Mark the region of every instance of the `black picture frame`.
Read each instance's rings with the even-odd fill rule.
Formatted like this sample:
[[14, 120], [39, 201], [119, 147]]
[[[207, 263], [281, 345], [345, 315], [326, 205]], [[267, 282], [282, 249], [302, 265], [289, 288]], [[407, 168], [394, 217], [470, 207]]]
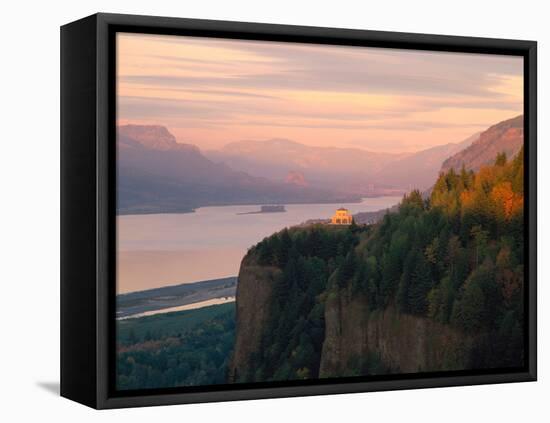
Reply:
[[[97, 409], [158, 405], [359, 392], [530, 381], [537, 379], [537, 324], [536, 317], [537, 265], [536, 261], [537, 241], [536, 157], [537, 119], [537, 44], [533, 41], [525, 41], [296, 26], [110, 14], [99, 13], [61, 27], [61, 395]], [[114, 389], [114, 358], [115, 244], [116, 160], [115, 135], [115, 36], [117, 32], [184, 35], [253, 40], [393, 48], [438, 51], [480, 53], [523, 56], [524, 60], [525, 196], [525, 227], [528, 235], [524, 253], [528, 260], [525, 289], [525, 349], [526, 365], [522, 368], [398, 375], [360, 378], [344, 378], [298, 382], [243, 384], [119, 392]]]

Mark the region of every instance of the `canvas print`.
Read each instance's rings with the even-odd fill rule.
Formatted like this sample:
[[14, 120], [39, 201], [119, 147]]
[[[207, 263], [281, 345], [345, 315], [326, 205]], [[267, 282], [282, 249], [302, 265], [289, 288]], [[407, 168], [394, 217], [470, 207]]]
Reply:
[[121, 391], [274, 382], [293, 383], [338, 378], [365, 380], [399, 375], [520, 368], [524, 365], [524, 139], [523, 58], [509, 56], [126, 33], [116, 34], [117, 203], [116, 208], [116, 389]]

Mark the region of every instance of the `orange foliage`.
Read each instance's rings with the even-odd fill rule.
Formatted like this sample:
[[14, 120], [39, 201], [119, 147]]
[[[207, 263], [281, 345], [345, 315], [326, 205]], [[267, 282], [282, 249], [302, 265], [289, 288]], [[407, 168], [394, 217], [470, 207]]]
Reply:
[[508, 219], [514, 215], [523, 208], [523, 196], [513, 191], [511, 182], [505, 181], [494, 186], [491, 192], [491, 198], [503, 212], [506, 219]]
[[476, 191], [485, 191], [486, 187], [490, 186], [496, 178], [497, 169], [493, 165], [492, 167], [486, 166], [482, 166], [478, 172], [475, 176], [475, 180], [474, 184]]
[[495, 218], [509, 220], [523, 212], [524, 205], [523, 186], [523, 151], [522, 149], [512, 161], [501, 160], [497, 164], [483, 166], [475, 173], [462, 170], [459, 175], [452, 169], [446, 174], [441, 174], [434, 186], [430, 200], [431, 206], [443, 209], [450, 214], [461, 211], [484, 215], [491, 215]]
[[474, 196], [472, 191], [462, 191], [460, 195], [460, 199], [462, 206], [466, 209], [471, 208], [474, 202]]

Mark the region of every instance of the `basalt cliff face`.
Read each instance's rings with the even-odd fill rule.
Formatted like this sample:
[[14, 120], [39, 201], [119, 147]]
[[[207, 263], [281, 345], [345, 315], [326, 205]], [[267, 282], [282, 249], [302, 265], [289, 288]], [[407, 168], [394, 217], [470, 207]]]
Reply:
[[[473, 339], [449, 325], [439, 323], [427, 318], [399, 312], [395, 306], [389, 306], [382, 310], [372, 310], [367, 295], [354, 293], [351, 288], [333, 289], [320, 295], [323, 310], [322, 317], [324, 324], [318, 367], [310, 370], [308, 377], [324, 378], [373, 374], [408, 373], [465, 369], [469, 368], [472, 350], [474, 346]], [[264, 367], [265, 351], [276, 347], [270, 342], [274, 337], [269, 321], [273, 316], [274, 287], [283, 270], [273, 266], [263, 266], [258, 263], [258, 255], [250, 252], [243, 260], [240, 270], [236, 306], [236, 340], [228, 377], [230, 382], [249, 382], [262, 380], [258, 377], [259, 369]], [[293, 325], [288, 332], [299, 330], [299, 325]], [[297, 347], [288, 354], [292, 356], [298, 353]], [[278, 380], [276, 376], [267, 380]], [[305, 330], [302, 336], [308, 336]]]
[[472, 347], [471, 339], [446, 325], [440, 324], [429, 319], [398, 312], [392, 305], [384, 310], [370, 311], [368, 305], [368, 299], [364, 296], [355, 297], [345, 290], [337, 294], [328, 295], [325, 310], [325, 320], [326, 324], [319, 377], [354, 376], [361, 367], [366, 372], [375, 364], [383, 367], [383, 373], [407, 373], [467, 369], [469, 353]]
[[232, 361], [229, 367], [229, 381], [233, 382], [246, 379], [248, 374], [254, 371], [252, 364], [254, 354], [258, 353], [265, 330], [266, 323], [271, 309], [270, 304], [274, 281], [282, 271], [274, 267], [257, 265], [257, 257], [253, 254], [248, 254], [242, 261], [238, 279], [236, 309], [236, 323], [237, 327], [235, 345]]

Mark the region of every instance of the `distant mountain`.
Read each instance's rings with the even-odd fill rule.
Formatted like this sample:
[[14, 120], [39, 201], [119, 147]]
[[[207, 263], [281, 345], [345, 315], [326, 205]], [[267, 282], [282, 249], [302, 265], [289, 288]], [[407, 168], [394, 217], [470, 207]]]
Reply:
[[118, 127], [118, 132], [119, 137], [118, 142], [118, 148], [133, 147], [141, 146], [150, 149], [162, 151], [186, 151], [199, 153], [199, 149], [195, 145], [178, 143], [176, 139], [165, 127], [157, 125], [126, 125]]
[[314, 189], [252, 176], [244, 172], [236, 171], [224, 164], [215, 163], [205, 157], [195, 145], [178, 143], [173, 135], [166, 128], [159, 126], [126, 125], [118, 127], [117, 188], [118, 203], [117, 208], [119, 214], [174, 212], [188, 212], [197, 207], [211, 205], [279, 203], [334, 202], [352, 201], [357, 198], [320, 189]]
[[523, 143], [523, 115], [497, 124], [461, 142], [442, 145], [410, 154], [377, 153], [354, 148], [314, 147], [283, 139], [273, 139], [265, 141], [245, 141], [230, 143], [220, 150], [203, 153], [194, 145], [178, 143], [174, 136], [163, 126], [126, 125], [118, 127], [118, 213], [144, 213], [192, 211], [196, 207], [212, 205], [243, 204], [272, 204], [326, 202], [349, 202], [364, 196], [404, 193], [414, 188], [424, 190], [430, 187], [440, 171], [447, 171], [452, 167], [458, 170], [464, 165], [476, 171], [481, 165], [491, 163], [499, 152], [504, 152], [510, 157], [516, 155]]
[[402, 193], [413, 188], [425, 189], [430, 186], [436, 178], [444, 160], [469, 145], [478, 138], [478, 133], [461, 142], [445, 144], [414, 153], [405, 153], [399, 154], [372, 152], [355, 148], [321, 147], [309, 146], [285, 139], [274, 139], [263, 141], [241, 141], [228, 144], [220, 150], [206, 152], [207, 157], [215, 161], [224, 163], [235, 169], [243, 170], [254, 175], [260, 175], [279, 180], [288, 180], [288, 174], [297, 173], [302, 174], [311, 186], [337, 188], [365, 196], [387, 192], [389, 188], [400, 189]]
[[371, 152], [355, 148], [319, 147], [306, 145], [284, 139], [271, 139], [263, 141], [246, 141], [234, 142], [226, 145], [221, 150], [204, 152], [206, 156], [214, 161], [225, 163], [235, 169], [239, 169], [254, 175], [260, 175], [279, 180], [284, 181], [290, 172], [300, 172], [311, 186], [336, 188], [351, 191], [357, 188], [349, 184], [360, 186], [371, 182], [371, 177], [391, 162], [403, 157], [403, 154], [398, 154]]
[[420, 151], [391, 162], [374, 176], [376, 182], [403, 188], [407, 190], [415, 189], [424, 190], [432, 185], [437, 177], [443, 163], [447, 158], [469, 146], [479, 138], [480, 134], [476, 133], [468, 138], [461, 142], [441, 145]]
[[305, 176], [300, 172], [294, 171], [290, 171], [287, 175], [285, 179], [285, 183], [292, 184], [300, 186], [308, 186], [309, 184], [305, 178]]
[[523, 145], [524, 139], [523, 114], [514, 118], [499, 123], [482, 132], [477, 141], [473, 142], [471, 146], [457, 153], [446, 160], [442, 166], [441, 171], [446, 172], [452, 168], [459, 171], [463, 165], [468, 169], [476, 171], [483, 165], [492, 164], [498, 153], [505, 152], [508, 158], [511, 158], [517, 154]]

